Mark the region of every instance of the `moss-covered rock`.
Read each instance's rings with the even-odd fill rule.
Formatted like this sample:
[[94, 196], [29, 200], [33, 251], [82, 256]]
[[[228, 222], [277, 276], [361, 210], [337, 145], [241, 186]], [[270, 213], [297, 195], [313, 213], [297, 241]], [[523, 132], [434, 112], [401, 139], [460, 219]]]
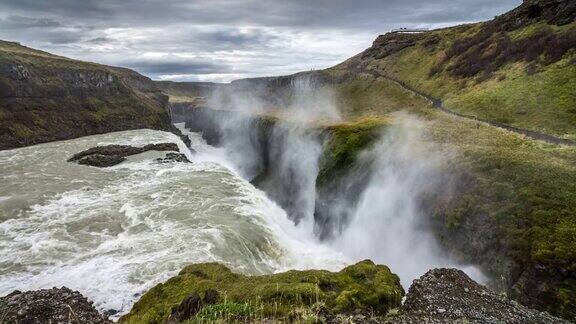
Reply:
[[354, 312], [363, 312], [383, 315], [390, 309], [398, 307], [404, 294], [398, 276], [392, 273], [388, 267], [366, 260], [349, 266], [338, 272], [322, 270], [290, 271], [276, 274], [259, 276], [247, 276], [235, 273], [223, 265], [215, 263], [194, 264], [186, 267], [176, 276], [148, 291], [134, 306], [130, 313], [120, 318], [123, 323], [148, 323], [161, 322], [169, 318], [173, 310], [192, 294], [204, 296], [208, 290], [217, 290], [218, 300], [202, 306], [189, 321], [244, 320], [264, 318], [285, 319], [296, 319], [300, 320], [321, 312], [330, 314]]
[[390, 119], [385, 117], [368, 116], [352, 122], [326, 126], [323, 131], [327, 132], [327, 142], [325, 143], [320, 162], [320, 167], [317, 182], [317, 186], [325, 185], [326, 181], [343, 172], [355, 162], [360, 152], [368, 148], [379, 136], [383, 128], [390, 124]]

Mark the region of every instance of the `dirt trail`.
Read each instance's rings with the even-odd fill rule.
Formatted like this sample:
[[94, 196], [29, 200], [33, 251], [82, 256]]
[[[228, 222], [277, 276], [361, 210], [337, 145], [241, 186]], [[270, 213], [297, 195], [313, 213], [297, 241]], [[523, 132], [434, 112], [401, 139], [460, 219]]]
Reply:
[[576, 146], [576, 142], [573, 141], [537, 131], [520, 128], [496, 122], [481, 119], [474, 116], [465, 115], [446, 108], [441, 100], [430, 95], [422, 92], [414, 88], [402, 81], [379, 72], [377, 71], [363, 69], [357, 72], [369, 74], [376, 78], [380, 77], [395, 83], [404, 89], [424, 98], [432, 103], [433, 107], [449, 114], [463, 118], [483, 123], [506, 130], [537, 140], [544, 141], [548, 143], [559, 145]]

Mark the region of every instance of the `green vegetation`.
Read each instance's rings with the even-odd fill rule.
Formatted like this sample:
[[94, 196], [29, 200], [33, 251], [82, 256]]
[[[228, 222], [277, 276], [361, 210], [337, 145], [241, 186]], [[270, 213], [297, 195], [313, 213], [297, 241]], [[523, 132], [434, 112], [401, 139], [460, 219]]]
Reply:
[[[494, 221], [497, 243], [506, 247], [509, 257], [521, 267], [542, 266], [553, 269], [558, 268], [571, 273], [575, 273], [576, 255], [576, 153], [576, 148], [551, 145], [525, 139], [512, 133], [479, 123], [436, 112], [430, 125], [430, 139], [458, 152], [460, 156], [446, 167], [452, 174], [463, 173], [469, 178], [466, 187], [453, 198], [450, 207], [439, 211], [445, 218], [446, 225], [452, 230], [457, 231], [466, 218], [484, 214]], [[551, 288], [549, 312], [567, 318], [574, 318], [576, 314], [575, 281], [568, 279], [559, 279], [562, 283]]]
[[399, 278], [384, 265], [376, 265], [370, 261], [363, 261], [354, 265], [349, 266], [338, 272], [331, 272], [323, 270], [290, 271], [283, 273], [260, 276], [245, 276], [233, 272], [224, 266], [216, 263], [195, 264], [186, 267], [175, 277], [162, 284], [156, 286], [142, 296], [129, 314], [121, 318], [121, 322], [130, 323], [146, 323], [161, 322], [167, 319], [173, 308], [177, 306], [188, 296], [193, 293], [204, 295], [208, 289], [217, 290], [219, 298], [215, 303], [203, 306], [188, 322], [192, 323], [222, 321], [228, 322], [256, 320], [271, 317], [278, 320], [303, 321], [314, 319], [319, 312], [334, 313], [343, 313], [356, 311], [384, 315], [391, 309], [399, 306], [404, 292], [399, 282]]
[[372, 116], [362, 118], [353, 122], [343, 123], [335, 125], [330, 125], [323, 128], [328, 134], [328, 140], [324, 148], [320, 163], [320, 168], [317, 180], [317, 186], [321, 186], [328, 180], [344, 171], [354, 163], [359, 153], [369, 147], [378, 137], [382, 133], [382, 129], [389, 124], [389, 118]]
[[[451, 110], [492, 121], [569, 138], [576, 138], [576, 111], [573, 104], [576, 99], [576, 89], [573, 85], [576, 81], [576, 23], [558, 26], [540, 22], [520, 28], [507, 31], [492, 23], [483, 23], [461, 26], [433, 31], [418, 39], [415, 46], [409, 47], [380, 59], [366, 59], [367, 69], [380, 71], [386, 75], [402, 81], [445, 102], [445, 106]], [[347, 64], [333, 68], [340, 71], [348, 69]], [[358, 92], [353, 96], [361, 96]], [[409, 101], [405, 106], [410, 107]]]
[[[379, 78], [366, 74], [354, 74], [349, 82], [340, 83], [335, 85], [335, 91], [339, 109], [344, 116], [349, 118], [360, 115], [385, 114], [400, 110], [407, 110], [414, 113], [422, 113], [419, 107], [429, 104], [422, 98], [398, 87], [392, 82], [383, 78]], [[337, 71], [332, 71], [331, 74], [337, 74]]]
[[168, 113], [164, 106], [163, 97], [152, 88], [150, 80], [130, 70], [73, 60], [28, 48], [15, 43], [0, 41], [0, 65], [10, 72], [0, 75], [0, 149], [4, 149], [104, 132], [139, 128], [170, 129]]

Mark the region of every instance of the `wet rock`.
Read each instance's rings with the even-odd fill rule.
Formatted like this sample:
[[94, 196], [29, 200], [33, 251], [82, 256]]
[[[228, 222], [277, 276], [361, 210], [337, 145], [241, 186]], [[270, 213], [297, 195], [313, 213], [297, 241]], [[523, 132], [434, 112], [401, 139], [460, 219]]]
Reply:
[[483, 286], [475, 282], [459, 269], [433, 269], [420, 278], [414, 281], [406, 296], [406, 300], [402, 308], [402, 315], [393, 321], [406, 323], [419, 322], [438, 323], [453, 322], [480, 323], [569, 323], [563, 320], [541, 312], [527, 308], [505, 297], [497, 295]]
[[186, 298], [177, 306], [172, 309], [171, 314], [168, 321], [170, 323], [178, 323], [189, 319], [193, 317], [203, 306], [216, 303], [219, 299], [219, 295], [217, 291], [213, 289], [208, 289], [204, 294], [204, 298], [201, 298], [199, 294], [195, 293], [192, 293]]
[[4, 297], [0, 297], [0, 321], [3, 323], [24, 323], [28, 324], [53, 323], [113, 323], [98, 312], [90, 301], [78, 292], [63, 287], [59, 288], [46, 289], [25, 292], [15, 291]]
[[136, 147], [128, 145], [111, 145], [94, 147], [76, 154], [71, 157], [67, 162], [76, 162], [80, 164], [101, 167], [107, 167], [119, 164], [125, 160], [127, 156], [138, 154], [148, 151], [154, 150], [155, 151], [180, 151], [176, 143], [159, 143], [157, 144], [149, 144], [143, 147]]
[[191, 163], [188, 159], [185, 154], [177, 153], [167, 153], [165, 157], [163, 158], [157, 158], [156, 161], [160, 163], [183, 162], [181, 163]]
[[200, 310], [201, 304], [201, 299], [198, 293], [192, 293], [179, 304], [179, 305], [172, 309], [171, 315], [171, 319], [178, 321], [183, 321], [190, 318], [196, 314]]
[[112, 155], [92, 154], [94, 155], [89, 155], [82, 158], [78, 160], [78, 164], [99, 167], [108, 167], [116, 165], [127, 159], [117, 155]]

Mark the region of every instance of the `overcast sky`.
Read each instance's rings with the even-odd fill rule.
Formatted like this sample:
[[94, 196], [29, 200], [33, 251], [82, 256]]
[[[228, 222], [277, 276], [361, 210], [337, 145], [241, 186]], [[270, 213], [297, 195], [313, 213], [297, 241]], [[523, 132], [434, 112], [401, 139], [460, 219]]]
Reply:
[[398, 27], [421, 27], [432, 28], [490, 19], [520, 4], [520, 0], [254, 0], [0, 0], [0, 39], [20, 42], [25, 45], [73, 58], [132, 68], [152, 78], [181, 81], [225, 81], [246, 77], [287, 74], [305, 70], [325, 68], [336, 64], [368, 47], [377, 35]]

